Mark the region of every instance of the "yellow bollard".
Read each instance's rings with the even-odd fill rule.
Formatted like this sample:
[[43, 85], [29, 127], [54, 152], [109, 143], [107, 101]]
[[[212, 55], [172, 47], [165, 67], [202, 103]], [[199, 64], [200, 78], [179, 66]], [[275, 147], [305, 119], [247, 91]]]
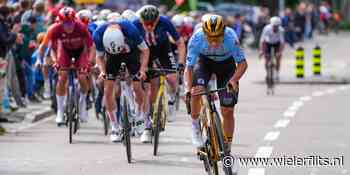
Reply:
[[295, 61], [295, 65], [296, 71], [295, 69], [296, 75], [296, 77], [299, 78], [304, 78], [304, 50], [301, 46], [299, 47], [298, 47], [295, 53], [296, 63]]
[[312, 67], [313, 74], [318, 76], [321, 75], [321, 48], [317, 45], [313, 50], [313, 69]]

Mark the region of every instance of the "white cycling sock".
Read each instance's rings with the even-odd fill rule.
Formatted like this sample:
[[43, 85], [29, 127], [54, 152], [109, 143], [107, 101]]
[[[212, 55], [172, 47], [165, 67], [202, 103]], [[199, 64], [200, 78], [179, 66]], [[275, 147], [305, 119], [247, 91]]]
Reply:
[[79, 105], [80, 116], [82, 116], [86, 118], [88, 116], [83, 116], [86, 115], [86, 100], [87, 94], [86, 94], [82, 92], [80, 92]]
[[44, 92], [48, 94], [46, 95], [50, 95], [51, 91], [50, 87], [50, 83], [49, 79], [45, 79], [44, 82]]
[[200, 128], [199, 123], [199, 118], [195, 119], [192, 119], [192, 128], [195, 129], [199, 129]]
[[57, 113], [61, 115], [62, 114], [64, 113], [64, 109], [66, 98], [66, 96], [62, 96], [56, 95], [57, 101]]

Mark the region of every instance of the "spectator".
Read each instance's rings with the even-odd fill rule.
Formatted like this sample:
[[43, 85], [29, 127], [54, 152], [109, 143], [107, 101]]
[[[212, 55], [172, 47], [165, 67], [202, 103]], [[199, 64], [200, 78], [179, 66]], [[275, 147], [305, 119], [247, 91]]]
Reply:
[[293, 16], [292, 11], [290, 8], [286, 8], [284, 14], [282, 18], [282, 27], [283, 27], [285, 31], [284, 36], [285, 34], [285, 41], [292, 47], [294, 47], [295, 38], [296, 38], [294, 30], [294, 20]]
[[[10, 25], [8, 20], [10, 16], [11, 12], [10, 8], [6, 6], [6, 3], [2, 2], [0, 2], [0, 118], [2, 114], [2, 104], [3, 94], [5, 86], [5, 78], [6, 74], [5, 73], [7, 65], [7, 63], [6, 56], [12, 46], [17, 43], [18, 44], [22, 43], [23, 35], [19, 34], [18, 33], [19, 29], [20, 28], [16, 27], [11, 30]], [[2, 130], [1, 127], [0, 125], [0, 130]]]
[[298, 41], [303, 41], [304, 37], [306, 22], [306, 18], [305, 14], [306, 4], [302, 2], [303, 3], [300, 3], [295, 14], [295, 29], [297, 40]]

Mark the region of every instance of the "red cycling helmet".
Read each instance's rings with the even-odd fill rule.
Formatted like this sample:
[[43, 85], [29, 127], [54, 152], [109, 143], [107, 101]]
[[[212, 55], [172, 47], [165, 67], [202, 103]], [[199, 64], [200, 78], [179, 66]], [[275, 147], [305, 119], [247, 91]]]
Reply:
[[70, 7], [65, 7], [63, 8], [59, 11], [58, 16], [60, 21], [66, 21], [68, 20], [73, 21], [75, 19], [76, 13], [74, 9]]

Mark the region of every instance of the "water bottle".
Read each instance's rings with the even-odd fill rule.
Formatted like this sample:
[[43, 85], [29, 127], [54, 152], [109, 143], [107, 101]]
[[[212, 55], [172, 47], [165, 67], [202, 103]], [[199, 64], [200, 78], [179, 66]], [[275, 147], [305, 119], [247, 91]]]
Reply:
[[7, 88], [5, 88], [4, 93], [2, 105], [3, 113], [8, 113], [12, 112], [10, 110], [10, 105], [9, 96]]

